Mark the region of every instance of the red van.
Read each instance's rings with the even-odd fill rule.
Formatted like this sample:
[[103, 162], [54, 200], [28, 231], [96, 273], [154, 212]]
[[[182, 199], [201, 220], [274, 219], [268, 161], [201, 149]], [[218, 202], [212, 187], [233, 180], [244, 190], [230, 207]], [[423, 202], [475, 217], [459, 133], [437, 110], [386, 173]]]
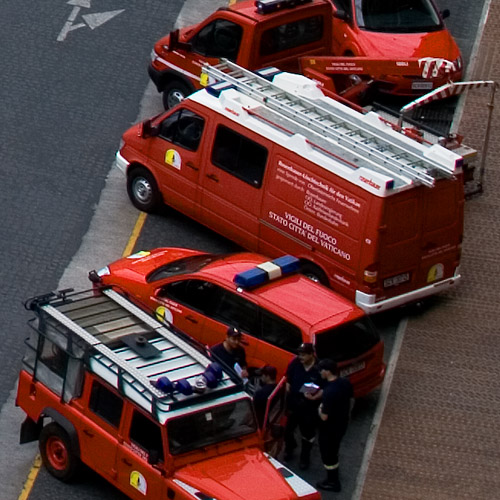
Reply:
[[288, 253], [301, 259], [304, 273], [343, 294], [369, 313], [386, 310], [448, 289], [460, 281], [459, 266], [462, 240], [464, 195], [462, 157], [438, 144], [433, 144], [402, 129], [397, 130], [377, 113], [361, 113], [325, 96], [313, 81], [301, 75], [284, 73], [270, 67], [256, 74], [228, 63], [229, 74], [219, 68], [205, 68], [207, 72], [223, 81], [193, 94], [172, 110], [134, 126], [124, 133], [122, 146], [117, 155], [117, 166], [126, 174], [128, 194], [137, 208], [152, 212], [164, 202], [248, 249], [273, 257]]

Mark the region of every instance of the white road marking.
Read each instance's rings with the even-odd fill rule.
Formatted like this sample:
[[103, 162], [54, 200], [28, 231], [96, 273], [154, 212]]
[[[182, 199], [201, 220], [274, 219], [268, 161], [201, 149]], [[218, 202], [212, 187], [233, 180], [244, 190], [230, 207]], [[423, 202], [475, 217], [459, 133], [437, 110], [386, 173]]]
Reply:
[[73, 24], [82, 8], [90, 8], [91, 4], [90, 0], [69, 0], [67, 3], [74, 6], [67, 20], [57, 38], [57, 41], [64, 41], [66, 38], [69, 32], [88, 26], [91, 30], [95, 29], [118, 15], [122, 13], [125, 9], [95, 13], [93, 13], [82, 15], [82, 17], [85, 22], [81, 23]]

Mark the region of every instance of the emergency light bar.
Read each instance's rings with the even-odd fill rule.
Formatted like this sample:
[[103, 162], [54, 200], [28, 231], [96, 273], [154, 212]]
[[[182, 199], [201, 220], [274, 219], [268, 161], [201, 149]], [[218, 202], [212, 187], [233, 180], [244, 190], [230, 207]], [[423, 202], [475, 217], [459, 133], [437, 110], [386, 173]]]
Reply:
[[310, 2], [313, 0], [256, 0], [255, 5], [259, 14], [268, 14], [276, 11], [283, 8], [292, 8], [298, 5]]
[[298, 271], [300, 266], [300, 260], [297, 258], [289, 255], [285, 255], [271, 261], [265, 262], [251, 269], [242, 272], [235, 275], [233, 279], [234, 283], [244, 288], [254, 287], [268, 282], [281, 277], [286, 274], [290, 274]]

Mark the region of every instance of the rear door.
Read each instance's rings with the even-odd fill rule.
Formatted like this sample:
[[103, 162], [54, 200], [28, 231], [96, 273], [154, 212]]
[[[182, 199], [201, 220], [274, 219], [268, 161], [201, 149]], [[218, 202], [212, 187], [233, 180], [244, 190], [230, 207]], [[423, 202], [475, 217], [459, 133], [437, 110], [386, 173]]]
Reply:
[[212, 228], [251, 251], [258, 249], [260, 216], [263, 193], [263, 180], [270, 152], [262, 138], [232, 123], [217, 125], [212, 151], [209, 158], [205, 159], [206, 167], [201, 181], [201, 215], [202, 221]]

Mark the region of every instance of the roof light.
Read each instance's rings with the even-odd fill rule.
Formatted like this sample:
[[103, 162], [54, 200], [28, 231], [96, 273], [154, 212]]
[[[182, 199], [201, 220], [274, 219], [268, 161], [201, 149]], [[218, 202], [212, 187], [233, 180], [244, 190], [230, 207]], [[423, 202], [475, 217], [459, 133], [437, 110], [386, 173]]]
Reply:
[[247, 288], [257, 286], [268, 282], [278, 278], [286, 274], [289, 274], [298, 271], [300, 266], [300, 262], [298, 258], [288, 255], [277, 258], [272, 261], [265, 262], [253, 268], [235, 275], [233, 279], [234, 283], [242, 287]]
[[283, 8], [292, 8], [298, 5], [312, 1], [313, 0], [258, 0], [254, 3], [257, 8], [257, 12], [261, 14], [268, 14], [276, 11]]
[[220, 94], [225, 90], [232, 88], [234, 88], [234, 85], [230, 83], [226, 82], [221, 82], [213, 84], [207, 87], [206, 86], [206, 91], [211, 95], [217, 98], [219, 98]]

